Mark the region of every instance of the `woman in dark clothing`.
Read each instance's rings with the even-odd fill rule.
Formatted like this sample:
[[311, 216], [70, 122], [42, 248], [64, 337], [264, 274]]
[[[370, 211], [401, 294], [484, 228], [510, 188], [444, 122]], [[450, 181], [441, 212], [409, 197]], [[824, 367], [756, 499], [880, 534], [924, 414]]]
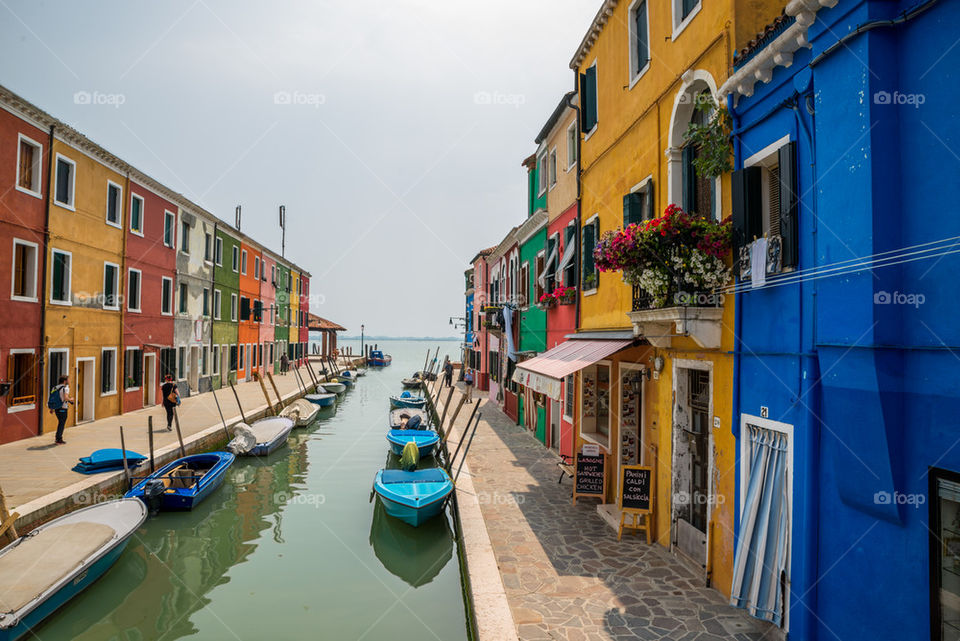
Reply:
[[165, 377], [164, 382], [161, 388], [162, 402], [164, 408], [166, 412], [167, 430], [171, 431], [174, 418], [174, 408], [178, 405], [179, 397], [179, 392], [172, 376], [168, 374]]

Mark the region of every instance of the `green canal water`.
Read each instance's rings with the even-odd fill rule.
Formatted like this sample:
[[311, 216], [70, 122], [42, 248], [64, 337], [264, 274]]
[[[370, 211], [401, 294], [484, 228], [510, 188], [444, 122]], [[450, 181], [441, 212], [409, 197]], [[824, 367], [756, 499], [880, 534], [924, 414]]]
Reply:
[[[395, 641], [434, 639], [455, 641], [468, 638], [456, 542], [449, 514], [416, 529], [384, 515], [377, 501], [369, 502], [373, 477], [390, 459], [385, 440], [389, 395], [400, 392], [399, 379], [422, 367], [428, 345], [435, 350], [437, 343], [377, 341], [394, 358], [392, 366], [369, 372], [354, 389], [348, 390], [335, 410], [325, 410], [313, 426], [295, 429], [287, 445], [267, 458], [238, 458], [221, 488], [190, 513], [163, 513], [146, 521], [109, 574], [34, 631], [40, 640], [145, 641], [182, 639], [248, 641], [301, 639]], [[459, 342], [440, 342], [440, 357], [459, 358]]]

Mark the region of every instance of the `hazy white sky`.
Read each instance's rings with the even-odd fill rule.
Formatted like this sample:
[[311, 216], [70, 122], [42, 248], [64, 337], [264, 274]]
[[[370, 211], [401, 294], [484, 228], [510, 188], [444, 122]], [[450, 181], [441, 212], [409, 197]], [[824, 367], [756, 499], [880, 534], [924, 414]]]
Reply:
[[313, 311], [358, 332], [363, 322], [369, 335], [451, 335], [448, 317], [463, 314], [463, 270], [478, 249], [497, 243], [507, 230], [525, 218], [525, 171], [519, 162], [535, 150], [534, 137], [574, 78], [567, 64], [599, 5], [598, 0], [436, 0], [269, 2], [214, 0], [148, 2], [0, 1], [0, 82], [159, 180], [231, 223], [237, 203], [243, 206], [243, 230], [279, 253], [278, 204], [287, 205], [287, 257], [312, 272]]

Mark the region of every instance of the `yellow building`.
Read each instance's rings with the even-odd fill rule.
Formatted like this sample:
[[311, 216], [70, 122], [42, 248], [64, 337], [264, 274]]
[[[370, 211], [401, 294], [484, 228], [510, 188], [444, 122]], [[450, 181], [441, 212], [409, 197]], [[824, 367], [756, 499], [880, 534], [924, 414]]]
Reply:
[[[118, 395], [122, 328], [121, 310], [124, 282], [123, 254], [125, 209], [129, 188], [123, 163], [73, 130], [62, 128], [56, 131], [53, 145], [45, 292], [47, 303], [44, 316], [45, 381], [49, 390], [61, 374], [69, 375], [71, 393], [77, 403], [69, 409], [67, 426], [71, 426], [120, 413], [120, 400]], [[44, 411], [43, 432], [56, 430], [56, 417]]]
[[730, 175], [704, 179], [692, 167], [699, 150], [686, 143], [685, 133], [691, 121], [709, 119], [710, 114], [694, 107], [706, 99], [717, 100], [717, 89], [726, 79], [734, 51], [760, 29], [757, 16], [771, 15], [757, 6], [784, 6], [784, 0], [669, 1], [659, 2], [605, 0], [569, 65], [577, 73], [581, 123], [581, 209], [583, 254], [579, 335], [610, 342], [611, 349], [631, 337], [633, 342], [577, 374], [576, 448], [595, 443], [609, 456], [606, 497], [599, 513], [613, 525], [621, 520], [617, 504], [622, 464], [640, 464], [654, 467], [654, 536], [659, 543], [687, 557], [717, 589], [729, 594], [734, 551], [735, 441], [731, 431], [734, 327], [732, 298], [725, 304], [695, 299], [652, 304], [643, 291], [626, 284], [620, 272], [598, 272], [591, 254], [601, 234], [660, 216], [670, 203], [717, 222], [730, 216]]

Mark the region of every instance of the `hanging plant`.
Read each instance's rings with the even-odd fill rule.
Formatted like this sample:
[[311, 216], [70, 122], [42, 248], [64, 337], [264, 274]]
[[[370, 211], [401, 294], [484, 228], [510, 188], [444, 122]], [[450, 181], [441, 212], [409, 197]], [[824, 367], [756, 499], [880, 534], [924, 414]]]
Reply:
[[687, 143], [697, 146], [697, 153], [693, 161], [694, 169], [700, 178], [715, 178], [732, 170], [732, 153], [731, 138], [732, 120], [725, 107], [717, 107], [716, 103], [709, 94], [704, 93], [697, 96], [695, 107], [707, 120], [706, 124], [701, 124], [695, 119], [689, 123], [684, 136]]

